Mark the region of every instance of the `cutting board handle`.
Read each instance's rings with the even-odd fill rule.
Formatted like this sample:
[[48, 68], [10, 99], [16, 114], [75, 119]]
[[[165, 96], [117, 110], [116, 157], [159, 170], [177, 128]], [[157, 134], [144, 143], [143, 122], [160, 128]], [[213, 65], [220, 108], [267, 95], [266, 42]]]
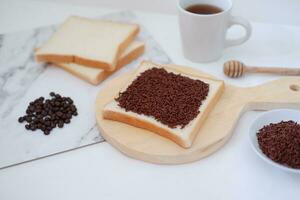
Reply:
[[279, 108], [287, 108], [300, 109], [300, 77], [286, 77], [274, 81], [268, 82], [264, 84], [257, 86], [244, 89], [244, 93], [247, 97], [247, 102], [246, 110], [267, 110]]

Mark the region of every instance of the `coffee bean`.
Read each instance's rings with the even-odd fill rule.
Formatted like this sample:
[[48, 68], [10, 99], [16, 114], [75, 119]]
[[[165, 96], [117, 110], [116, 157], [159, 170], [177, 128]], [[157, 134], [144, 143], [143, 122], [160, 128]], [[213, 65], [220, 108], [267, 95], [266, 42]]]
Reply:
[[56, 127], [56, 123], [52, 122], [51, 124], [51, 128], [55, 128]]
[[73, 104], [73, 100], [69, 97], [67, 97], [67, 101], [71, 104]]
[[30, 130], [35, 131], [36, 129], [36, 127], [32, 124], [30, 124]]
[[72, 114], [70, 113], [66, 113], [68, 114], [65, 114], [67, 119], [71, 119], [72, 118]]
[[32, 118], [28, 116], [27, 115], [25, 119], [26, 121], [26, 122], [30, 123], [32, 120]]
[[49, 135], [50, 133], [50, 131], [48, 130], [46, 130], [42, 132], [46, 135]]
[[50, 126], [51, 124], [51, 122], [49, 121], [45, 121], [45, 123], [43, 123], [47, 126]]
[[59, 111], [55, 114], [60, 117], [64, 114], [63, 113]]
[[35, 110], [35, 107], [33, 106], [29, 106], [28, 109], [32, 112], [36, 111]]
[[73, 105], [70, 106], [71, 111], [75, 111], [76, 109], [77, 108]]
[[42, 125], [41, 123], [38, 123], [37, 126], [38, 129], [41, 129]]
[[59, 128], [63, 128], [64, 124], [64, 122], [63, 121], [59, 121], [58, 126]]
[[57, 126], [62, 129], [64, 125], [70, 123], [73, 115], [75, 116], [78, 114], [77, 109], [73, 101], [70, 97], [63, 97], [60, 95], [53, 92], [50, 92], [51, 99], [45, 99], [44, 97], [40, 97], [29, 103], [26, 111], [26, 115], [22, 116], [18, 118], [18, 122], [23, 123], [25, 120], [28, 124], [25, 125], [25, 129], [35, 131], [33, 130], [39, 129], [43, 131], [46, 136]]
[[43, 110], [42, 109], [41, 114], [42, 116], [46, 116], [47, 115], [47, 111]]
[[30, 128], [29, 124], [26, 124], [25, 127], [28, 131]]
[[20, 123], [24, 122], [24, 118], [23, 117], [19, 117], [18, 120], [19, 124]]

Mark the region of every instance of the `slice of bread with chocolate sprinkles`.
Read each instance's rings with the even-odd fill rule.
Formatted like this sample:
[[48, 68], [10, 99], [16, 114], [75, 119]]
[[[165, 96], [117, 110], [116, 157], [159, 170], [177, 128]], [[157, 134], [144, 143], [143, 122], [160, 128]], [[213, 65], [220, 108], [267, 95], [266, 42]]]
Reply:
[[104, 107], [103, 114], [105, 119], [113, 120], [129, 124], [133, 126], [149, 130], [162, 136], [170, 139], [179, 145], [185, 148], [191, 147], [192, 143], [205, 119], [210, 111], [214, 106], [224, 90], [224, 85], [223, 81], [205, 77], [201, 77], [196, 75], [184, 73], [184, 69], [179, 71], [170, 67], [159, 65], [149, 62], [143, 61], [135, 73], [115, 98]]

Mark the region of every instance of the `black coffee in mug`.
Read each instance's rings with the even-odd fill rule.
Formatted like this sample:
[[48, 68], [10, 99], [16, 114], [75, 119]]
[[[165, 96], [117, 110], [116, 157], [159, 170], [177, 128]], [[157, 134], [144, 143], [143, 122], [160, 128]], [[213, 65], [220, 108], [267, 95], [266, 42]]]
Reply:
[[196, 14], [207, 15], [219, 13], [223, 11], [222, 9], [216, 6], [207, 4], [196, 4], [188, 6], [185, 10], [192, 13]]
[[[251, 34], [251, 26], [249, 22], [241, 17], [231, 16], [232, 0], [215, 0], [211, 1], [205, 0], [178, 0], [178, 8], [180, 33], [182, 41], [182, 46], [184, 57], [195, 62], [210, 62], [220, 58], [224, 49], [231, 46], [239, 45], [248, 40]], [[245, 29], [246, 33], [245, 35], [239, 38], [231, 39], [226, 39], [227, 30], [233, 25], [240, 25]]]

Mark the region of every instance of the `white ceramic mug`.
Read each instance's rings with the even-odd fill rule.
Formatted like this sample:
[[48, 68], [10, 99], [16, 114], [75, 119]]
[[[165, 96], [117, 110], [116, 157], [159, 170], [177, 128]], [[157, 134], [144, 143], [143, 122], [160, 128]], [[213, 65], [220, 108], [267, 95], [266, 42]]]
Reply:
[[[185, 58], [195, 62], [207, 62], [215, 60], [220, 58], [222, 54], [224, 48], [241, 44], [248, 40], [251, 34], [251, 27], [250, 23], [246, 20], [240, 17], [231, 16], [230, 13], [232, 8], [232, 4], [231, 0], [179, 0], [178, 4], [180, 33], [181, 33], [183, 51]], [[184, 9], [190, 6], [197, 4], [203, 4], [212, 5], [222, 9], [222, 12], [214, 14], [203, 15], [201, 14], [195, 14]], [[240, 25], [245, 28], [246, 34], [240, 38], [236, 39], [226, 39], [226, 35], [227, 31], [232, 25]]]

